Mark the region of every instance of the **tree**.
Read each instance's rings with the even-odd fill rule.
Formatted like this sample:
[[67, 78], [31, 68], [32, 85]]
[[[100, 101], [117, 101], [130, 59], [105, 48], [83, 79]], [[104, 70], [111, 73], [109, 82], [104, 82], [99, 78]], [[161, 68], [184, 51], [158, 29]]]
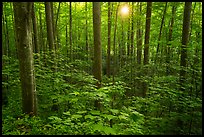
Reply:
[[[181, 53], [180, 68], [181, 66], [180, 73], [180, 89], [181, 91], [185, 91], [185, 86], [184, 88], [186, 74], [186, 70], [185, 70], [187, 66], [187, 46], [189, 37], [190, 23], [190, 18], [191, 12], [192, 2], [185, 2], [184, 10], [183, 23], [182, 38]], [[184, 124], [181, 118], [179, 116], [177, 122], [177, 123], [180, 128], [180, 131], [182, 131], [184, 127], [183, 128]], [[182, 107], [178, 107], [180, 108], [178, 109], [180, 113], [184, 113], [182, 112], [184, 111]], [[179, 98], [180, 102], [182, 98], [183, 97], [180, 97], [184, 95], [180, 95]], [[180, 134], [180, 133], [181, 132], [177, 133]]]
[[144, 49], [144, 65], [148, 64], [149, 62], [149, 44], [150, 30], [151, 16], [152, 2], [147, 2], [147, 6], [146, 19], [146, 24], [145, 35], [145, 39], [144, 46], [145, 44]]
[[[150, 64], [149, 63], [149, 46], [150, 28], [151, 20], [151, 16], [152, 2], [147, 2], [147, 6], [146, 17], [146, 24], [145, 35], [144, 50], [144, 65]], [[148, 87], [146, 82], [144, 82], [143, 85], [143, 96], [145, 96], [147, 91], [147, 89]], [[148, 72], [147, 67], [145, 71]]]
[[187, 46], [189, 37], [190, 21], [191, 8], [192, 4], [191, 2], [185, 2], [184, 14], [183, 21], [182, 39], [181, 54], [180, 67], [181, 65], [180, 76], [180, 80], [181, 90], [184, 91], [185, 89], [184, 87], [183, 89], [186, 74], [186, 70], [185, 70], [187, 66]]
[[38, 53], [39, 51], [38, 37], [37, 24], [35, 14], [34, 3], [32, 3], [32, 17], [33, 29], [34, 43], [34, 49], [35, 53]]
[[106, 69], [107, 67], [107, 76], [110, 77], [110, 56], [111, 42], [111, 5], [109, 1], [108, 3], [108, 41], [107, 56], [107, 62], [106, 65], [107, 63]]
[[172, 16], [170, 22], [169, 32], [167, 41], [166, 54], [166, 61], [167, 65], [166, 70], [166, 75], [170, 75], [168, 74], [172, 71], [170, 71], [169, 62], [170, 64], [171, 51], [170, 44], [172, 40], [173, 28], [174, 24], [174, 20], [176, 11], [176, 7], [175, 3], [173, 3], [172, 10]]
[[69, 25], [69, 31], [70, 45], [70, 57], [71, 63], [73, 59], [72, 50], [72, 6], [71, 1], [69, 6], [70, 6], [69, 10], [70, 8], [69, 12], [70, 18], [69, 22], [70, 20]]
[[101, 15], [100, 6], [100, 2], [93, 2], [93, 27], [94, 43], [94, 56], [93, 69], [93, 73], [94, 77], [98, 80], [97, 86], [100, 88], [101, 87], [102, 75], [102, 57], [101, 40]]
[[20, 75], [22, 92], [22, 96], [23, 112], [28, 114], [35, 115], [37, 114], [37, 102], [36, 91], [34, 81], [35, 81], [34, 72], [32, 45], [32, 31], [31, 27], [32, 23], [31, 21], [32, 5], [34, 3], [24, 2], [14, 2], [13, 4], [14, 8], [14, 12], [15, 24], [17, 42], [19, 62], [20, 68]]
[[47, 31], [47, 38], [49, 43], [49, 47], [50, 51], [54, 50], [54, 44], [53, 29], [53, 25], [51, 11], [51, 6], [50, 2], [45, 2], [45, 7], [46, 17]]
[[134, 50], [134, 17], [133, 19], [134, 12], [133, 14], [134, 8], [134, 2], [132, 2], [132, 13], [131, 11], [132, 15], [131, 16], [132, 20], [132, 24], [131, 27], [132, 25], [131, 30], [131, 37], [130, 35], [131, 39], [131, 45], [130, 49], [131, 59], [132, 59], [134, 52], [133, 54]]
[[138, 1], [138, 14], [140, 17], [137, 22], [137, 63], [140, 64], [141, 64], [142, 49], [142, 37], [141, 22], [141, 18], [142, 12], [141, 14], [142, 8], [142, 3], [141, 2], [139, 3]]
[[157, 48], [155, 61], [157, 61], [158, 55], [159, 54], [160, 42], [162, 34], [162, 29], [164, 25], [165, 17], [167, 9], [167, 2], [166, 2], [163, 12], [163, 14], [160, 27], [159, 35], [158, 39], [158, 43]]
[[114, 56], [113, 59], [114, 57], [113, 62], [114, 66], [113, 64], [114, 67], [113, 68], [113, 82], [115, 82], [115, 78], [116, 70], [115, 68], [116, 64], [116, 38], [117, 26], [118, 14], [118, 10], [120, 3], [117, 5], [116, 11], [115, 15], [116, 13], [115, 20], [114, 33], [113, 47]]

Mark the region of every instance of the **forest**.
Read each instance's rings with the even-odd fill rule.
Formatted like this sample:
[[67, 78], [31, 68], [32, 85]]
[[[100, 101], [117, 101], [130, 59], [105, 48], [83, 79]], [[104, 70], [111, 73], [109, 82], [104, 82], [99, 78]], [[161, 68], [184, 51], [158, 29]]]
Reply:
[[202, 135], [202, 2], [2, 2], [2, 135]]

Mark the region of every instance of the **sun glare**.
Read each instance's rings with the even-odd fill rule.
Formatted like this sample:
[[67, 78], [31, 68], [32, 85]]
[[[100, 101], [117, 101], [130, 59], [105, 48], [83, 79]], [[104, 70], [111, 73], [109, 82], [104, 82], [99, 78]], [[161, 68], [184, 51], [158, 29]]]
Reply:
[[124, 16], [129, 14], [129, 7], [127, 5], [123, 5], [125, 6], [121, 7], [121, 14]]
[[121, 9], [122, 13], [127, 14], [129, 11], [128, 7], [126, 6], [125, 6]]

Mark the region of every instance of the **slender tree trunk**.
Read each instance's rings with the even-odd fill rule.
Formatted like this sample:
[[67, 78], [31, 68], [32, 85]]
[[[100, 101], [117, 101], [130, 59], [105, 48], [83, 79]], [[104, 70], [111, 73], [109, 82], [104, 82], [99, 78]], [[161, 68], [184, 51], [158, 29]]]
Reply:
[[116, 14], [115, 22], [114, 35], [113, 48], [114, 53], [114, 57], [112, 58], [114, 58], [113, 63], [114, 64], [113, 67], [114, 65], [113, 70], [113, 84], [115, 82], [116, 68], [115, 69], [116, 65], [116, 36], [117, 24], [118, 12], [118, 8], [120, 4], [120, 2], [117, 6], [116, 11], [115, 15]]
[[52, 24], [53, 26], [51, 12], [51, 7], [50, 2], [45, 2], [45, 7], [46, 17], [47, 31], [47, 38], [49, 43], [49, 47], [50, 51], [54, 50], [54, 42], [53, 32], [53, 28]]
[[53, 39], [54, 43], [54, 48], [56, 48], [55, 41], [55, 30], [54, 17], [54, 9], [53, 2], [50, 2], [51, 12], [51, 19], [52, 25], [53, 35], [54, 41]]
[[32, 36], [31, 25], [32, 25], [31, 21], [32, 3], [26, 2], [15, 2], [13, 3], [14, 9], [15, 23], [17, 43], [16, 43], [18, 47], [18, 52], [20, 68], [20, 74], [22, 93], [23, 112], [32, 115], [37, 115], [37, 104], [36, 91], [34, 83], [35, 83], [33, 58], [32, 49]]
[[[7, 15], [4, 11], [4, 17], [5, 25], [6, 39], [5, 38], [6, 42], [6, 54], [9, 58], [10, 54], [10, 47], [9, 49], [10, 45], [10, 41], [9, 37], [10, 37], [8, 29], [8, 23], [7, 19]], [[4, 7], [6, 8], [6, 3]]]
[[110, 56], [111, 42], [111, 4], [112, 3], [108, 2], [108, 41], [107, 56], [107, 64], [106, 62], [107, 66], [106, 65], [107, 70], [105, 71], [107, 71], [107, 75], [110, 79]]
[[131, 27], [130, 29], [131, 25], [130, 27], [130, 21], [131, 17], [129, 15], [128, 24], [128, 31], [127, 38], [128, 36], [127, 41], [128, 41], [127, 44], [127, 54], [128, 58], [130, 54], [130, 38], [131, 34], [130, 36], [130, 31]]
[[[13, 30], [14, 38], [14, 42], [16, 42], [16, 33], [15, 35], [16, 31], [15, 33], [15, 27], [14, 14], [12, 3], [10, 3], [11, 12], [13, 25]], [[17, 47], [15, 47], [16, 51], [15, 55], [18, 60], [18, 53], [17, 55], [18, 51], [17, 53]], [[3, 4], [2, 3], [2, 5], [3, 5]], [[3, 10], [3, 7], [2, 8]]]
[[131, 33], [131, 47], [130, 52], [132, 58], [133, 56], [134, 52], [133, 54], [134, 48], [134, 18], [133, 17], [134, 13], [133, 15], [134, 7], [134, 2], [132, 2], [132, 13], [131, 11], [132, 15], [131, 16], [132, 20]]
[[[192, 2], [185, 2], [184, 12], [183, 21], [182, 39], [181, 53], [180, 68], [181, 66], [180, 75], [180, 90], [184, 92], [185, 91], [185, 87], [183, 86], [185, 86], [186, 70], [185, 70], [187, 66], [187, 48], [189, 37], [190, 24], [190, 20], [191, 10]], [[181, 131], [183, 130], [184, 126], [184, 124], [181, 118], [179, 116], [177, 122], [179, 128], [180, 128], [180, 131], [177, 132], [179, 133], [177, 134], [183, 134], [180, 132]], [[185, 113], [182, 111], [184, 111], [182, 107], [181, 107], [178, 109], [180, 114]], [[184, 95], [180, 95], [178, 99], [180, 101], [182, 101], [182, 96]]]
[[56, 49], [60, 48], [59, 47], [60, 40], [59, 36], [58, 32], [59, 34], [58, 30], [58, 26], [56, 25], [58, 25], [58, 21], [60, 13], [60, 6], [61, 2], [59, 2], [57, 13], [56, 20], [54, 26], [55, 26], [54, 29], [55, 29], [54, 32], [56, 33], [52, 33], [56, 36], [54, 36], [56, 41], [55, 44], [56, 42]]
[[[137, 63], [140, 64], [141, 64], [142, 49], [142, 33], [141, 28], [142, 30], [141, 25], [141, 18], [139, 18], [137, 22], [138, 22], [137, 27]], [[142, 15], [141, 11], [142, 13], [142, 3], [141, 2], [139, 3], [138, 1], [138, 7], [139, 11], [138, 9], [139, 12], [138, 13], [140, 17]]]
[[158, 42], [156, 54], [155, 63], [157, 61], [159, 52], [160, 44], [162, 42], [160, 42], [162, 34], [162, 29], [164, 25], [165, 17], [167, 9], [167, 3], [168, 5], [167, 1], [164, 8], [162, 19], [161, 22], [159, 35], [158, 40]]
[[32, 18], [33, 28], [34, 42], [34, 49], [35, 53], [38, 53], [39, 51], [38, 37], [37, 26], [36, 18], [35, 14], [34, 3], [32, 5]]
[[147, 6], [146, 19], [146, 24], [145, 37], [145, 41], [144, 45], [145, 43], [144, 52], [144, 65], [148, 64], [149, 62], [149, 44], [150, 30], [151, 17], [151, 13], [152, 3], [151, 2], [147, 2]]
[[[98, 80], [97, 82], [97, 86], [99, 89], [102, 85], [102, 56], [101, 39], [101, 15], [100, 2], [93, 2], [93, 27], [94, 43], [94, 56], [93, 69], [93, 73], [94, 77]], [[100, 100], [98, 99], [95, 100], [95, 105], [96, 109], [99, 109], [99, 111], [101, 107], [100, 106]]]
[[[150, 28], [151, 20], [151, 16], [152, 2], [147, 2], [147, 7], [146, 18], [146, 22], [145, 37], [145, 41], [144, 46], [145, 44], [144, 49], [144, 65], [150, 64], [149, 63], [149, 43], [150, 37], [149, 39], [150, 35]], [[144, 82], [143, 85], [143, 96], [146, 96], [146, 93], [148, 89], [148, 86], [146, 82]], [[145, 72], [148, 72], [148, 69], [146, 68]]]
[[169, 75], [171, 72], [171, 70], [169, 66], [170, 65], [169, 62], [170, 64], [170, 59], [171, 55], [169, 54], [171, 54], [171, 50], [170, 46], [171, 44], [173, 31], [174, 19], [176, 11], [176, 6], [175, 3], [172, 7], [172, 14], [169, 30], [169, 36], [167, 41], [166, 56], [166, 65], [167, 63], [166, 71], [166, 75]]
[[101, 17], [100, 2], [93, 2], [93, 22], [94, 38], [94, 55], [93, 72], [94, 76], [98, 81], [97, 85], [98, 85], [99, 89], [101, 87], [102, 75], [102, 56], [101, 52], [102, 54], [101, 43]]
[[70, 60], [72, 63], [73, 59], [73, 54], [71, 53], [73, 53], [72, 49], [73, 51], [72, 46], [72, 4], [70, 1], [70, 8], [69, 8], [70, 10], [69, 15], [70, 13], [70, 18], [69, 22], [70, 20], [69, 25], [70, 25], [69, 27], [69, 31], [70, 45]]
[[186, 74], [185, 68], [187, 67], [187, 46], [189, 38], [190, 21], [190, 17], [191, 11], [192, 2], [185, 2], [184, 16], [183, 20], [183, 24], [182, 39], [181, 54], [180, 67], [181, 65], [180, 76], [180, 80], [181, 90], [183, 91], [186, 89], [182, 86], [184, 86]]
[[[88, 62], [89, 58], [89, 49], [88, 36], [88, 23], [87, 16], [88, 12], [87, 7], [87, 2], [85, 2], [85, 10], [86, 18], [85, 16], [86, 20], [85, 32], [86, 46], [87, 60]], [[87, 69], [88, 69], [88, 68], [87, 67]]]

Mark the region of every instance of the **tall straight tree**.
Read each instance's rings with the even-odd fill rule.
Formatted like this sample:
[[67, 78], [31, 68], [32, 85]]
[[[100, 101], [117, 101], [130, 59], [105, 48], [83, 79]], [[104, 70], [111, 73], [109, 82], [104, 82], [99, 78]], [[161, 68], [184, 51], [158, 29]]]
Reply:
[[85, 25], [86, 23], [85, 28], [85, 32], [86, 46], [87, 60], [88, 62], [89, 58], [89, 49], [88, 36], [88, 23], [87, 16], [88, 12], [87, 7], [87, 2], [85, 2], [85, 17], [86, 15], [85, 20], [86, 18]]
[[[150, 64], [149, 63], [149, 44], [150, 30], [151, 18], [152, 2], [147, 2], [147, 6], [146, 17], [146, 24], [145, 35], [144, 50], [144, 65]], [[148, 87], [146, 82], [144, 82], [143, 85], [143, 96], [146, 96], [146, 94]], [[145, 71], [148, 72], [148, 70]]]
[[97, 85], [99, 89], [101, 87], [102, 75], [102, 56], [101, 39], [101, 15], [100, 2], [93, 2], [93, 27], [94, 43], [94, 57], [93, 68], [93, 72], [94, 76], [98, 81]]
[[106, 62], [107, 66], [106, 65], [107, 71], [106, 69], [107, 72], [107, 76], [110, 77], [110, 56], [111, 42], [111, 5], [109, 1], [108, 3], [108, 41], [107, 56], [107, 64]]
[[[183, 86], [185, 86], [186, 70], [185, 70], [187, 66], [187, 46], [189, 38], [190, 22], [191, 12], [192, 2], [185, 2], [184, 10], [183, 23], [182, 38], [181, 53], [180, 68], [181, 66], [180, 73], [180, 89], [181, 91], [185, 91], [185, 87]], [[182, 131], [184, 127], [184, 124], [181, 118], [179, 117], [178, 116], [177, 122], [178, 126], [180, 129], [180, 131]], [[180, 113], [184, 113], [184, 111], [182, 107], [179, 107], [178, 109]], [[181, 101], [182, 97], [180, 97], [184, 94], [181, 94], [181, 96], [179, 96], [179, 100]], [[177, 133], [180, 134], [180, 132]]]
[[180, 76], [180, 80], [181, 90], [184, 91], [183, 85], [185, 80], [186, 73], [185, 69], [187, 65], [187, 46], [189, 38], [190, 22], [190, 16], [191, 12], [192, 2], [185, 2], [184, 14], [183, 21], [182, 39], [181, 54], [180, 67], [181, 65]]
[[45, 2], [45, 7], [46, 17], [47, 31], [47, 38], [49, 43], [49, 47], [50, 51], [54, 49], [54, 44], [53, 29], [53, 25], [51, 11], [51, 6], [50, 2]]
[[149, 62], [149, 43], [150, 31], [151, 17], [152, 3], [153, 2], [147, 2], [147, 6], [146, 17], [146, 24], [145, 35], [144, 50], [144, 65], [148, 64]]
[[113, 62], [114, 63], [113, 67], [114, 65], [113, 70], [113, 84], [115, 81], [116, 68], [115, 67], [117, 63], [116, 62], [116, 38], [117, 26], [118, 14], [118, 10], [120, 3], [117, 5], [115, 16], [115, 20], [114, 33], [113, 47], [114, 56], [113, 59], [114, 57]]
[[71, 1], [69, 6], [71, 6], [69, 8], [70, 10], [69, 11], [70, 19], [69, 22], [70, 20], [69, 25], [69, 31], [70, 45], [70, 57], [71, 63], [73, 59], [72, 50], [72, 4]]
[[171, 73], [169, 65], [170, 61], [171, 51], [170, 44], [172, 40], [172, 36], [173, 32], [174, 21], [176, 10], [176, 5], [177, 4], [173, 3], [172, 8], [172, 15], [170, 23], [169, 32], [168, 39], [167, 40], [166, 55], [166, 65], [167, 63], [166, 70], [166, 75], [169, 75]]
[[134, 16], [133, 18], [134, 12], [133, 14], [134, 8], [134, 2], [132, 2], [132, 11], [131, 12], [132, 16], [131, 14], [132, 21], [131, 34], [131, 42], [130, 53], [132, 57], [133, 57], [134, 52], [133, 54], [134, 50]]
[[161, 22], [159, 34], [158, 39], [158, 43], [157, 48], [155, 61], [157, 61], [158, 55], [159, 54], [160, 42], [162, 34], [162, 29], [164, 25], [165, 17], [167, 9], [167, 2], [166, 2], [163, 12], [163, 14]]
[[141, 20], [142, 12], [141, 14], [142, 10], [142, 3], [140, 2], [138, 2], [138, 12], [139, 18], [137, 22], [137, 63], [140, 64], [141, 64], [142, 49], [142, 35], [141, 24], [142, 26]]
[[34, 49], [35, 53], [38, 53], [39, 51], [38, 37], [37, 25], [35, 13], [34, 3], [32, 3], [32, 17], [33, 29], [34, 43]]
[[35, 79], [34, 74], [34, 70], [32, 44], [32, 27], [31, 29], [32, 24], [31, 20], [32, 6], [33, 3], [25, 2], [15, 2], [13, 3], [14, 11], [15, 24], [16, 34], [16, 40], [18, 48], [18, 53], [20, 69], [20, 75], [22, 92], [22, 96], [23, 112], [27, 114], [36, 115], [37, 113], [37, 104], [36, 91], [34, 81]]

